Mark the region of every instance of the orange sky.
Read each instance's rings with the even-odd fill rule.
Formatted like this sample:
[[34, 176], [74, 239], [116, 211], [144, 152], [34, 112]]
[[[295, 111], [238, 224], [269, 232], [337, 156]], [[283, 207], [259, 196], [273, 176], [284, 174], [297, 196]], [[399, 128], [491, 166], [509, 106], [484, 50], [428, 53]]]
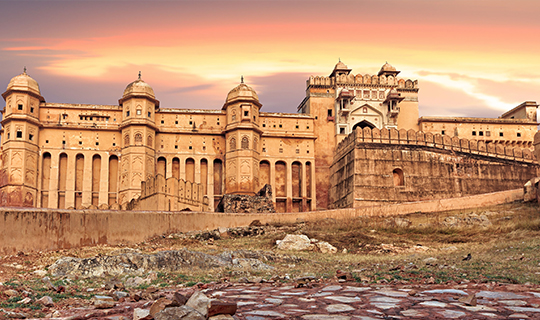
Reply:
[[305, 81], [309, 75], [328, 75], [339, 58], [357, 73], [376, 73], [386, 60], [401, 71], [401, 76], [419, 80], [420, 115], [496, 116], [526, 100], [540, 101], [540, 61], [537, 57], [540, 47], [539, 1], [459, 0], [281, 1], [45, 1], [2, 1], [0, 12], [0, 81], [4, 86], [27, 65], [29, 74], [38, 81], [45, 99], [52, 102], [115, 104], [128, 83], [135, 80], [139, 70], [154, 89], [162, 107], [195, 108], [220, 108], [229, 90], [239, 82], [240, 74], [258, 92], [265, 111], [295, 112], [305, 93]]

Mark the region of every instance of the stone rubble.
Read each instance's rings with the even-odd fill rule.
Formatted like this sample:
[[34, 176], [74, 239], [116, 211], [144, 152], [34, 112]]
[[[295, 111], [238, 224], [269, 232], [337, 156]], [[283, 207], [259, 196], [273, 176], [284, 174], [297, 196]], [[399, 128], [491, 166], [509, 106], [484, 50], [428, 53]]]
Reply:
[[324, 241], [320, 241], [316, 239], [311, 239], [305, 235], [287, 234], [283, 240], [277, 240], [276, 243], [278, 250], [301, 251], [319, 251], [323, 253], [330, 253], [332, 254], [337, 253], [337, 248], [328, 243]]

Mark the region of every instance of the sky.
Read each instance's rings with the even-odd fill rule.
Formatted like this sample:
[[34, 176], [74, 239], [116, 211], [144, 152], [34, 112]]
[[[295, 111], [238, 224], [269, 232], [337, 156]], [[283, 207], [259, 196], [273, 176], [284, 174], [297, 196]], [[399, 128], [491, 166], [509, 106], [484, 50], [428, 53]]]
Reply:
[[0, 0], [0, 87], [7, 87], [9, 80], [27, 68], [27, 73], [39, 83], [42, 94], [47, 102], [101, 104], [116, 105], [127, 84], [137, 79], [138, 72], [142, 71], [142, 79], [152, 86], [162, 108], [221, 109], [229, 90], [239, 84], [241, 75], [257, 92], [264, 112], [295, 112], [305, 95], [306, 81], [310, 75], [329, 75], [340, 58], [355, 74], [376, 74], [384, 63], [388, 62], [401, 71], [400, 77], [419, 80], [419, 107], [421, 116], [465, 116], [496, 117], [525, 101], [540, 101], [540, 18], [540, 0], [399, 0], [313, 1], [309, 0], [239, 1], [222, 0], [174, 1], [98, 1]]

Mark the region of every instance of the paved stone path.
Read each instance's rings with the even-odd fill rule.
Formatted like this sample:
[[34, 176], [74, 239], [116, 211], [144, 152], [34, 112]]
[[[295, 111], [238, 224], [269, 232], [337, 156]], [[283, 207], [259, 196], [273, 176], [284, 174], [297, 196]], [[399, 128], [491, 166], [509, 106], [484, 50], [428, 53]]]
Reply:
[[[227, 287], [207, 289], [205, 295], [237, 302], [238, 310], [235, 316], [239, 319], [251, 320], [274, 319], [339, 320], [402, 319], [414, 318], [421, 319], [540, 319], [540, 288], [530, 286], [471, 284], [448, 286], [427, 285], [403, 286], [376, 285], [364, 286], [354, 283], [342, 283], [338, 284], [318, 284], [310, 288], [295, 288], [287, 283], [281, 286], [272, 284], [237, 284]], [[459, 301], [460, 298], [469, 297], [476, 294], [477, 304], [472, 306]]]

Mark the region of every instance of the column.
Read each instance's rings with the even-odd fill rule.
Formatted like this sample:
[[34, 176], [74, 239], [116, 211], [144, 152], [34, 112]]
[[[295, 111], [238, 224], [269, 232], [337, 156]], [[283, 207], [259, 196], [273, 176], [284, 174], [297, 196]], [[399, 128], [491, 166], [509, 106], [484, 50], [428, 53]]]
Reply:
[[207, 158], [208, 163], [207, 184], [207, 195], [209, 203], [209, 211], [215, 211], [214, 204], [214, 158]]
[[65, 209], [71, 208], [75, 208], [75, 196], [74, 192], [75, 188], [76, 162], [76, 154], [70, 153], [66, 153], [68, 156], [66, 179], [65, 203]]
[[49, 199], [48, 208], [54, 209], [58, 207], [58, 191], [59, 169], [59, 153], [50, 152], [51, 154], [51, 162], [50, 177], [50, 181], [49, 186], [45, 186], [49, 191]]
[[287, 211], [285, 212], [292, 212], [292, 162], [290, 161], [286, 161], [286, 183], [287, 207]]
[[306, 172], [306, 163], [302, 161], [301, 176], [301, 184], [300, 189], [301, 187], [302, 202], [301, 209], [303, 212], [307, 211], [311, 211], [310, 210], [307, 206], [307, 188], [306, 179], [307, 181]]
[[104, 204], [108, 205], [108, 199], [109, 177], [109, 160], [110, 154], [106, 153], [107, 154], [100, 154], [101, 158], [101, 169], [99, 189], [98, 203], [98, 207]]
[[270, 175], [269, 180], [271, 184], [272, 194], [272, 199], [275, 205], [276, 199], [276, 190], [275, 186], [276, 182], [275, 177], [275, 161], [269, 161], [270, 165]]
[[313, 160], [311, 163], [311, 173], [310, 171], [311, 177], [311, 206], [310, 210], [313, 211], [315, 211], [317, 207], [316, 190], [315, 170], [315, 164]]
[[93, 168], [93, 155], [91, 156], [84, 153], [84, 171], [83, 175], [82, 196], [82, 207], [84, 208], [89, 207], [92, 203], [92, 190]]
[[172, 177], [172, 167], [173, 157], [171, 156], [167, 156], [169, 157], [165, 157], [166, 161], [166, 174], [165, 179]]

